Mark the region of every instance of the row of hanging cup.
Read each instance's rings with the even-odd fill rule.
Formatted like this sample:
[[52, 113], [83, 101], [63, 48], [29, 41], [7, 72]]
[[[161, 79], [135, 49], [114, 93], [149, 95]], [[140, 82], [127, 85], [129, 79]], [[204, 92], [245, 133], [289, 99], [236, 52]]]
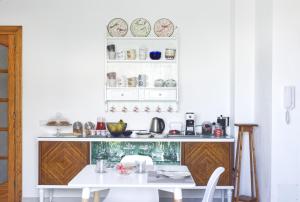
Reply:
[[[132, 111], [135, 112], [150, 112], [151, 110], [152, 109], [148, 106], [144, 107], [146, 108], [141, 109], [137, 106], [133, 107]], [[118, 109], [114, 106], [111, 106], [109, 109], [110, 112], [116, 112], [117, 110]], [[125, 113], [129, 111], [129, 109], [125, 106], [123, 106], [121, 110], [121, 111]], [[162, 108], [159, 106], [157, 106], [154, 111], [156, 112], [160, 112], [158, 113], [162, 112]], [[174, 110], [175, 109], [171, 106], [169, 106], [166, 111], [169, 112], [173, 112]]]

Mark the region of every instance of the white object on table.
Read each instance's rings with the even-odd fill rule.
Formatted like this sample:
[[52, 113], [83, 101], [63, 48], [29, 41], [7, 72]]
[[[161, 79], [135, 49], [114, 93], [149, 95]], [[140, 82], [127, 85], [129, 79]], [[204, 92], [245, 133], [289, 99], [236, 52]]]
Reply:
[[[173, 191], [174, 195], [174, 201], [178, 202], [182, 202], [182, 189], [185, 188], [185, 189], [192, 188], [196, 186], [194, 181], [191, 176], [189, 181], [184, 180], [182, 181], [166, 180], [163, 182], [148, 182], [148, 173], [143, 173], [141, 174], [132, 172], [131, 174], [126, 175], [120, 174], [114, 169], [107, 169], [107, 173], [99, 173], [101, 174], [95, 172], [95, 165], [88, 165], [80, 171], [69, 183], [68, 186], [71, 188], [82, 188], [82, 201], [84, 202], [89, 201], [90, 193], [100, 188], [151, 188], [155, 189], [162, 188], [166, 188]], [[177, 168], [181, 171], [189, 171], [186, 166], [178, 166], [173, 165], [171, 166], [155, 166], [154, 169], [158, 170], [170, 168], [171, 169]]]
[[121, 159], [120, 163], [124, 164], [129, 163], [135, 164], [136, 161], [146, 161], [146, 165], [153, 165], [153, 161], [151, 157], [143, 155], [127, 155], [125, 156]]

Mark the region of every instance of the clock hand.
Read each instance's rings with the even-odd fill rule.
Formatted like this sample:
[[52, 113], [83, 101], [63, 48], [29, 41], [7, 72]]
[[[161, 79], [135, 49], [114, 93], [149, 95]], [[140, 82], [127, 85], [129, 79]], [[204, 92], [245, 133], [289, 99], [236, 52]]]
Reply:
[[126, 31], [126, 29], [118, 28], [117, 29], [119, 32], [124, 31]]
[[116, 23], [115, 24], [110, 26], [110, 28], [112, 28], [120, 24]]

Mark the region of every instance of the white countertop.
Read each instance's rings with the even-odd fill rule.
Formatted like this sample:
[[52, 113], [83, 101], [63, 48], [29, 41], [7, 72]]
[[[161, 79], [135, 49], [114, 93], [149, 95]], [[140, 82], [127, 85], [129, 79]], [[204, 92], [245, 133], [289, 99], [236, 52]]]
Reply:
[[221, 137], [218, 138], [213, 136], [204, 136], [200, 135], [194, 136], [182, 136], [178, 137], [178, 136], [175, 137], [157, 136], [153, 138], [137, 137], [122, 137], [118, 138], [108, 137], [96, 136], [82, 137], [70, 136], [60, 137], [51, 135], [51, 136], [47, 135], [49, 136], [42, 136], [37, 138], [37, 141], [69, 141], [90, 142], [233, 142], [235, 141], [234, 137], [231, 136]]

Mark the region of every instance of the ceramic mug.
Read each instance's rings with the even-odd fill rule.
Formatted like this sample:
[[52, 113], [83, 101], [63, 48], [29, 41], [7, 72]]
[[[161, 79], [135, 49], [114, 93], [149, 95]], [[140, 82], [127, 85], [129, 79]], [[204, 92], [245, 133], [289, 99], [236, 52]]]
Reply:
[[116, 87], [117, 85], [117, 80], [115, 79], [108, 79], [107, 81], [107, 85], [110, 87]]
[[140, 74], [139, 76], [138, 74], [138, 86], [142, 87], [146, 87], [147, 77], [148, 76], [144, 74]]
[[124, 51], [118, 51], [120, 52], [116, 52], [116, 59], [119, 60], [126, 60], [126, 52]]
[[146, 60], [147, 58], [148, 51], [147, 48], [140, 48], [139, 51], [139, 59], [142, 60]]
[[162, 79], [158, 79], [154, 81], [154, 86], [157, 87], [163, 87], [164, 85], [164, 80]]
[[175, 58], [176, 53], [176, 49], [172, 49], [169, 48], [165, 49], [165, 58], [171, 60]]
[[130, 60], [135, 60], [136, 58], [136, 50], [134, 49], [129, 49], [131, 50], [127, 50], [127, 59]]
[[121, 76], [123, 77], [117, 78], [117, 86], [120, 87], [126, 87], [128, 82], [127, 79], [127, 77], [125, 76]]
[[128, 78], [128, 87], [136, 87], [137, 85], [137, 78], [135, 77], [130, 77], [132, 78]]
[[110, 79], [116, 79], [116, 72], [111, 72], [107, 73], [107, 78]]

